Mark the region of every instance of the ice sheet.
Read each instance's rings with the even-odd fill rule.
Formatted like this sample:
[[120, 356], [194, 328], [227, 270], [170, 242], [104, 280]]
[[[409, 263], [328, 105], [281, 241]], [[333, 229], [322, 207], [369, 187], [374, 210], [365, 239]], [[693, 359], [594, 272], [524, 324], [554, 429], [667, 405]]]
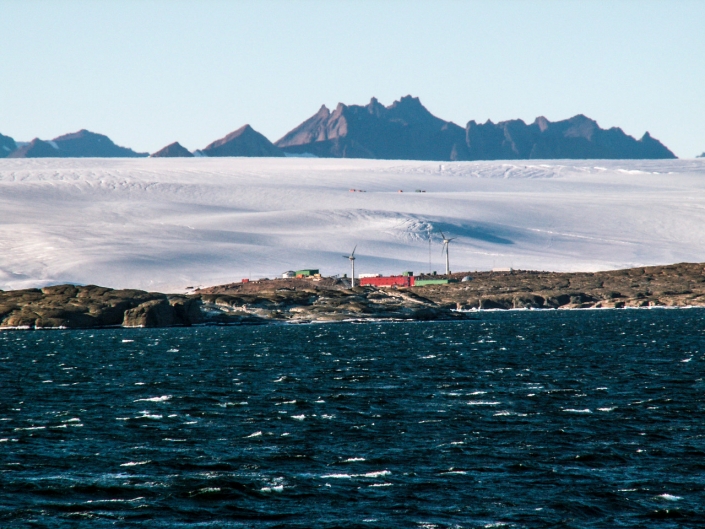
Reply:
[[183, 159], [0, 159], [0, 289], [15, 289], [67, 282], [179, 292], [190, 286], [205, 286], [252, 278], [269, 277], [300, 268], [320, 268], [324, 276], [350, 272], [346, 255], [357, 245], [356, 273], [392, 273], [429, 271], [428, 227], [434, 229], [431, 269], [443, 271], [439, 230], [456, 239], [449, 247], [452, 271], [505, 268], [565, 271], [590, 271], [686, 261], [705, 261], [705, 160], [623, 161], [587, 160], [432, 163], [428, 162], [288, 158], [195, 158]]

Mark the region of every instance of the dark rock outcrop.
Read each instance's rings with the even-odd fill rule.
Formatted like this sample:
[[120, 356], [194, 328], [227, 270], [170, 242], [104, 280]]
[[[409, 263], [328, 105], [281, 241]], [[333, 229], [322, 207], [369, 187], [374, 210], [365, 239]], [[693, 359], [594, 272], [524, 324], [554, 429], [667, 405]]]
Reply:
[[169, 302], [174, 311], [174, 320], [177, 324], [186, 325], [201, 323], [204, 319], [203, 313], [201, 311], [201, 300], [196, 297], [174, 296], [168, 296]]
[[139, 327], [160, 327], [174, 325], [190, 325], [201, 321], [200, 301], [186, 296], [169, 296], [159, 293], [150, 293], [138, 290], [116, 290], [92, 285], [84, 286], [60, 285], [36, 289], [32, 289], [4, 292], [0, 291], [0, 327], [47, 328], [86, 328], [112, 326]]
[[0, 134], [0, 158], [4, 158], [17, 149], [17, 145], [13, 138]]
[[166, 298], [162, 298], [145, 302], [132, 309], [127, 310], [124, 314], [123, 326], [128, 327], [166, 327], [174, 325], [175, 315], [175, 311]]
[[168, 145], [156, 152], [150, 155], [150, 157], [193, 157], [194, 155], [189, 151], [177, 142]]
[[244, 126], [220, 139], [213, 142], [199, 152], [210, 157], [283, 157], [284, 153], [264, 136], [256, 131], [249, 124]]
[[7, 156], [13, 158], [63, 157], [146, 157], [148, 153], [138, 153], [128, 148], [117, 146], [106, 136], [85, 130], [81, 130], [77, 132], [60, 136], [50, 141], [44, 141], [36, 138], [26, 145], [17, 149]]
[[705, 158], [705, 153], [704, 151], [701, 155], [695, 157], [698, 158]]
[[[71, 285], [60, 285], [45, 288], [0, 292], [0, 327], [16, 327], [39, 328], [53, 327], [82, 328], [122, 325], [126, 311], [156, 296], [139, 290], [117, 290], [91, 285], [79, 287]], [[162, 293], [158, 297], [165, 297]]]
[[433, 116], [416, 98], [406, 96], [386, 108], [374, 98], [365, 106], [339, 104], [333, 113], [323, 105], [317, 113], [277, 141], [276, 145], [285, 152], [295, 154], [309, 153], [321, 157], [432, 160], [440, 161], [514, 159], [615, 159], [676, 158], [673, 153], [647, 132], [639, 141], [617, 128], [601, 129], [595, 121], [581, 115], [554, 123], [541, 116], [529, 125], [521, 120], [506, 121], [495, 124], [490, 121], [483, 124], [470, 121], [465, 128]]
[[141, 303], [135, 307], [125, 310], [121, 326], [126, 327], [154, 327], [187, 326], [201, 322], [203, 318], [200, 308], [200, 300], [176, 295], [167, 296], [162, 294], [153, 293], [149, 295], [155, 298]]

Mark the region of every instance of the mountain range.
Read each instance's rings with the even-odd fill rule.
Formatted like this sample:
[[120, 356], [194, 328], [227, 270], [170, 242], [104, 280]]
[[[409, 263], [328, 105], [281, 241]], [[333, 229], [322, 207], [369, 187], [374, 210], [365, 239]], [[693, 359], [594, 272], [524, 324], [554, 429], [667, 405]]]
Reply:
[[219, 157], [228, 156], [263, 157], [283, 157], [284, 153], [270, 142], [265, 136], [256, 131], [248, 124], [218, 140], [214, 141], [198, 153], [207, 156]]
[[11, 138], [0, 135], [0, 157], [17, 158], [70, 157], [146, 157], [149, 153], [140, 153], [128, 148], [117, 146], [107, 136], [94, 133], [83, 129], [78, 132], [66, 134], [47, 141], [36, 138], [30, 142], [20, 146]]
[[[274, 143], [248, 125], [244, 126], [199, 150], [191, 152], [176, 142], [154, 153], [151, 157], [230, 156], [265, 157], [308, 156], [332, 158], [355, 158], [454, 161], [519, 159], [659, 159], [676, 157], [669, 149], [647, 132], [638, 140], [616, 127], [603, 129], [593, 120], [581, 114], [555, 123], [539, 116], [530, 125], [519, 119], [494, 123], [469, 121], [464, 128], [452, 122], [433, 116], [416, 97], [406, 96], [386, 107], [373, 97], [367, 106], [340, 104], [332, 111], [324, 105], [313, 115]], [[116, 145], [106, 136], [83, 130], [46, 141], [37, 138], [22, 145], [11, 138], [0, 134], [0, 157], [24, 158], [35, 157], [141, 157], [149, 155]]]
[[416, 97], [406, 96], [386, 107], [373, 98], [367, 106], [339, 104], [333, 112], [324, 106], [315, 114], [275, 143], [286, 153], [309, 153], [322, 157], [339, 157], [451, 161], [472, 160], [525, 159], [577, 159], [594, 158], [615, 159], [676, 158], [673, 153], [647, 132], [639, 141], [617, 128], [601, 129], [596, 122], [583, 115], [578, 115], [563, 121], [551, 122], [544, 117], [539, 117], [531, 124], [518, 120], [479, 124], [471, 120], [465, 128], [433, 116]]

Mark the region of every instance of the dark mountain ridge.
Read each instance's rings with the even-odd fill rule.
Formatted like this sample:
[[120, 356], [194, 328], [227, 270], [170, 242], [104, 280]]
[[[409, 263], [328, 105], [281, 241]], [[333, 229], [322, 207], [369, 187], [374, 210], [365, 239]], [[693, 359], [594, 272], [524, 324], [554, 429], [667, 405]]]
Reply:
[[588, 158], [622, 159], [675, 158], [673, 153], [647, 132], [639, 141], [626, 134], [620, 128], [601, 129], [595, 121], [581, 115], [565, 120], [552, 122], [541, 116], [528, 126], [523, 120], [502, 121], [496, 124], [488, 120], [484, 125], [471, 120], [465, 128], [433, 116], [416, 97], [406, 96], [386, 107], [373, 98], [367, 106], [339, 104], [332, 113], [323, 105], [317, 113], [277, 141], [275, 145], [288, 153], [309, 153], [322, 157], [334, 157], [455, 161], [466, 160]]
[[6, 157], [15, 158], [58, 157], [146, 157], [149, 153], [139, 153], [127, 148], [118, 146], [105, 135], [95, 133], [82, 129], [82, 130], [57, 137], [50, 141], [46, 141], [36, 138], [26, 145], [15, 149], [8, 153]]
[[274, 143], [285, 152], [301, 154], [306, 152], [323, 157], [436, 160], [448, 160], [454, 147], [460, 148], [464, 141], [464, 129], [451, 122], [446, 122], [432, 115], [417, 99], [407, 95], [386, 108], [375, 97], [365, 106], [339, 104], [332, 113], [324, 106], [313, 116]]
[[[319, 157], [449, 161], [537, 159], [658, 159], [677, 158], [671, 151], [647, 132], [638, 140], [616, 127], [603, 129], [593, 120], [581, 114], [565, 120], [553, 122], [541, 116], [529, 124], [519, 119], [495, 123], [470, 121], [463, 127], [435, 116], [424, 107], [418, 98], [408, 95], [386, 107], [373, 97], [367, 105], [346, 105], [340, 102], [332, 112], [324, 105], [312, 116], [274, 143], [247, 124], [197, 152], [191, 153], [177, 142], [173, 143], [154, 153], [152, 157], [188, 157], [198, 155], [213, 157], [273, 157], [311, 155]], [[46, 141], [36, 138], [27, 144], [18, 145], [11, 137], [0, 135], [0, 158], [65, 157], [141, 157], [149, 155], [115, 145], [108, 137], [84, 129]]]
[[8, 136], [3, 136], [5, 135], [0, 134], [0, 158], [6, 157], [11, 153], [17, 149], [17, 145], [14, 139]]
[[149, 154], [136, 152], [129, 148], [122, 147], [117, 145], [105, 135], [94, 133], [83, 129], [77, 132], [66, 134], [53, 139], [52, 141], [57, 145], [60, 152], [66, 157], [145, 157]]
[[150, 155], [150, 157], [194, 157], [194, 154], [193, 154], [185, 148], [178, 142], [175, 142], [168, 145], [156, 152]]
[[242, 127], [220, 139], [213, 142], [199, 152], [202, 154], [211, 157], [224, 157], [228, 156], [243, 157], [283, 157], [284, 153], [267, 139], [264, 135], [256, 131], [248, 124]]
[[577, 115], [566, 120], [551, 122], [544, 117], [539, 117], [532, 123], [528, 125], [521, 120], [511, 120], [495, 124], [490, 121], [480, 125], [471, 120], [466, 127], [466, 143], [469, 160], [520, 159], [642, 159], [675, 158], [674, 154], [647, 132], [638, 140], [626, 134], [619, 128], [601, 129], [595, 121], [583, 115]]
[[61, 155], [56, 147], [55, 147], [48, 142], [35, 138], [31, 142], [16, 149], [7, 156], [9, 158], [33, 158], [56, 157], [60, 157]]

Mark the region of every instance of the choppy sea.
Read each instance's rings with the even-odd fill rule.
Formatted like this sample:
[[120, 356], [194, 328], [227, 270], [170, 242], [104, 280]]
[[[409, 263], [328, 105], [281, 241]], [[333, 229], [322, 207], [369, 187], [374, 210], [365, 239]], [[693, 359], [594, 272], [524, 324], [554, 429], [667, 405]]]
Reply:
[[0, 527], [117, 527], [472, 528], [705, 527], [705, 309], [674, 310], [519, 311], [478, 314], [476, 320], [459, 323], [401, 323], [69, 331], [0, 332]]

